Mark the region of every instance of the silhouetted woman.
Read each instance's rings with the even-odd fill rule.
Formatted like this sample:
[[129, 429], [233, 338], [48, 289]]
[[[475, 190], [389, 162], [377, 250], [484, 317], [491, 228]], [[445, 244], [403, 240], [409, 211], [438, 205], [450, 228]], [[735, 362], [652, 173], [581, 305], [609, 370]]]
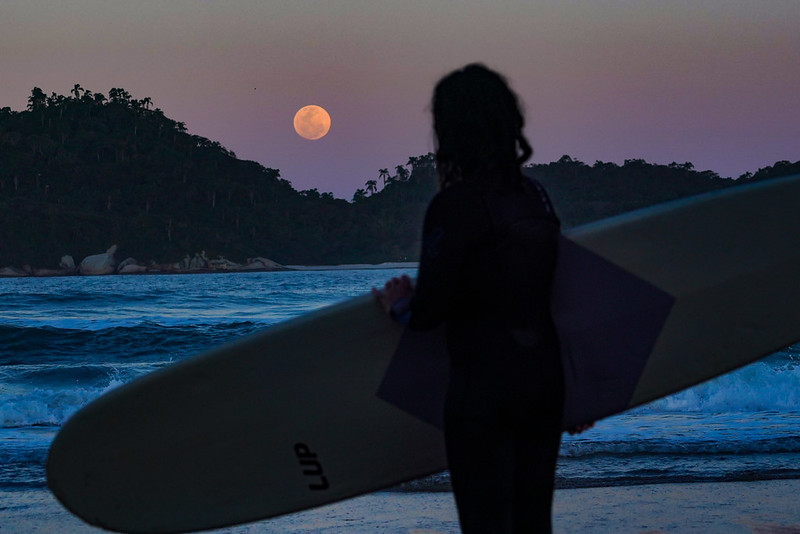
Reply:
[[563, 379], [557, 339], [549, 310], [549, 303], [560, 223], [542, 186], [522, 174], [521, 166], [533, 152], [522, 132], [525, 123], [516, 97], [501, 75], [474, 63], [444, 77], [435, 88], [432, 106], [440, 189], [426, 211], [418, 279], [414, 289], [407, 277], [391, 279], [376, 296], [395, 319], [415, 329], [431, 328], [445, 322], [452, 374], [445, 407], [445, 437], [448, 461], [461, 527], [464, 533], [550, 532], [554, 473], [560, 440], [563, 397]]

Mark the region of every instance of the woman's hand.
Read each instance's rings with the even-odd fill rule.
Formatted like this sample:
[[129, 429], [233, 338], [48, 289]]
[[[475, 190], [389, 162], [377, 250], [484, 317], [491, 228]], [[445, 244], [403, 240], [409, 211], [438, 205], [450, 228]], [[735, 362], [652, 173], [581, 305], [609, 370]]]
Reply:
[[372, 288], [372, 293], [380, 304], [386, 313], [390, 313], [394, 304], [403, 299], [410, 299], [413, 294], [413, 289], [410, 278], [405, 274], [400, 277], [395, 277], [386, 282], [383, 289]]

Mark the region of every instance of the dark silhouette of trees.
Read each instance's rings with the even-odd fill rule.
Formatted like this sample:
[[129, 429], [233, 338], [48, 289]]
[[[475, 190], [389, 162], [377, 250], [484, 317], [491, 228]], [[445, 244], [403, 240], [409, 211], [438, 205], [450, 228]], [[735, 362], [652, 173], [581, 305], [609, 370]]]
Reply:
[[28, 99], [28, 105], [27, 109], [30, 111], [34, 111], [43, 107], [47, 105], [47, 98], [43, 91], [39, 87], [34, 87], [31, 94]]
[[366, 191], [363, 189], [358, 188], [355, 192], [353, 196], [352, 201], [355, 203], [363, 201], [366, 197]]
[[379, 173], [379, 177], [383, 182], [384, 188], [390, 179], [391, 178], [389, 172], [387, 168], [383, 168], [378, 171]]
[[[222, 255], [237, 262], [260, 255], [288, 264], [351, 263], [412, 260], [418, 258], [422, 218], [438, 184], [433, 153], [408, 158], [406, 164], [379, 169], [377, 179], [370, 179], [348, 202], [316, 189], [296, 191], [278, 170], [240, 159], [220, 143], [189, 133], [184, 123], [166, 117], [148, 96], [138, 101], [122, 88], [112, 88], [106, 97], [75, 84], [69, 96], [48, 95], [35, 86], [23, 111], [0, 108], [0, 265], [55, 267], [64, 253], [78, 260], [118, 243], [121, 258], [132, 256], [140, 261], [172, 262], [205, 249], [209, 258]], [[553, 163], [528, 165], [523, 171], [544, 182], [566, 227], [672, 199], [742, 183], [800, 173], [800, 162], [781, 161], [735, 180], [720, 177], [710, 171], [696, 171], [690, 163], [654, 165], [637, 158], [621, 164], [597, 162], [590, 166], [566, 155]]]
[[529, 165], [524, 168], [525, 173], [538, 179], [545, 185], [565, 226], [574, 226], [674, 199], [735, 185], [737, 181], [721, 178], [711, 171], [695, 172], [691, 163], [663, 165], [650, 164], [641, 159], [628, 159], [621, 165], [598, 161], [590, 166], [565, 154], [557, 162]]
[[410, 174], [408, 170], [402, 165], [395, 166], [396, 174], [392, 179], [399, 181], [404, 182], [408, 180]]

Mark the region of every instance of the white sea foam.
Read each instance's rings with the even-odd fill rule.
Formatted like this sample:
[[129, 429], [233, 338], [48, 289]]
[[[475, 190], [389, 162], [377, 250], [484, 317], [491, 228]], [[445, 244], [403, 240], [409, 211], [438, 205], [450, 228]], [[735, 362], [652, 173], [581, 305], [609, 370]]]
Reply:
[[800, 411], [800, 366], [792, 363], [777, 364], [771, 361], [759, 361], [686, 390], [651, 403], [639, 409], [652, 412], [695, 412], [712, 413], [778, 411]]
[[49, 389], [35, 388], [19, 394], [0, 394], [0, 428], [13, 428], [35, 426], [60, 426], [73, 414], [79, 409], [104, 393], [121, 385], [124, 381], [119, 378], [111, 378], [106, 386], [93, 388]]

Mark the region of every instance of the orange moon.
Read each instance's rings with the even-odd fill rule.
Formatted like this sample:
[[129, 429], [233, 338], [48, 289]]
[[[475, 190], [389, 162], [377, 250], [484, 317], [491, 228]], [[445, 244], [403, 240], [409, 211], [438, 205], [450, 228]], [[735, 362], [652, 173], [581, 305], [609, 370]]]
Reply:
[[331, 124], [331, 118], [327, 111], [321, 107], [316, 105], [307, 105], [296, 112], [293, 121], [294, 128], [297, 134], [306, 139], [311, 140], [316, 140], [325, 136], [329, 131]]

